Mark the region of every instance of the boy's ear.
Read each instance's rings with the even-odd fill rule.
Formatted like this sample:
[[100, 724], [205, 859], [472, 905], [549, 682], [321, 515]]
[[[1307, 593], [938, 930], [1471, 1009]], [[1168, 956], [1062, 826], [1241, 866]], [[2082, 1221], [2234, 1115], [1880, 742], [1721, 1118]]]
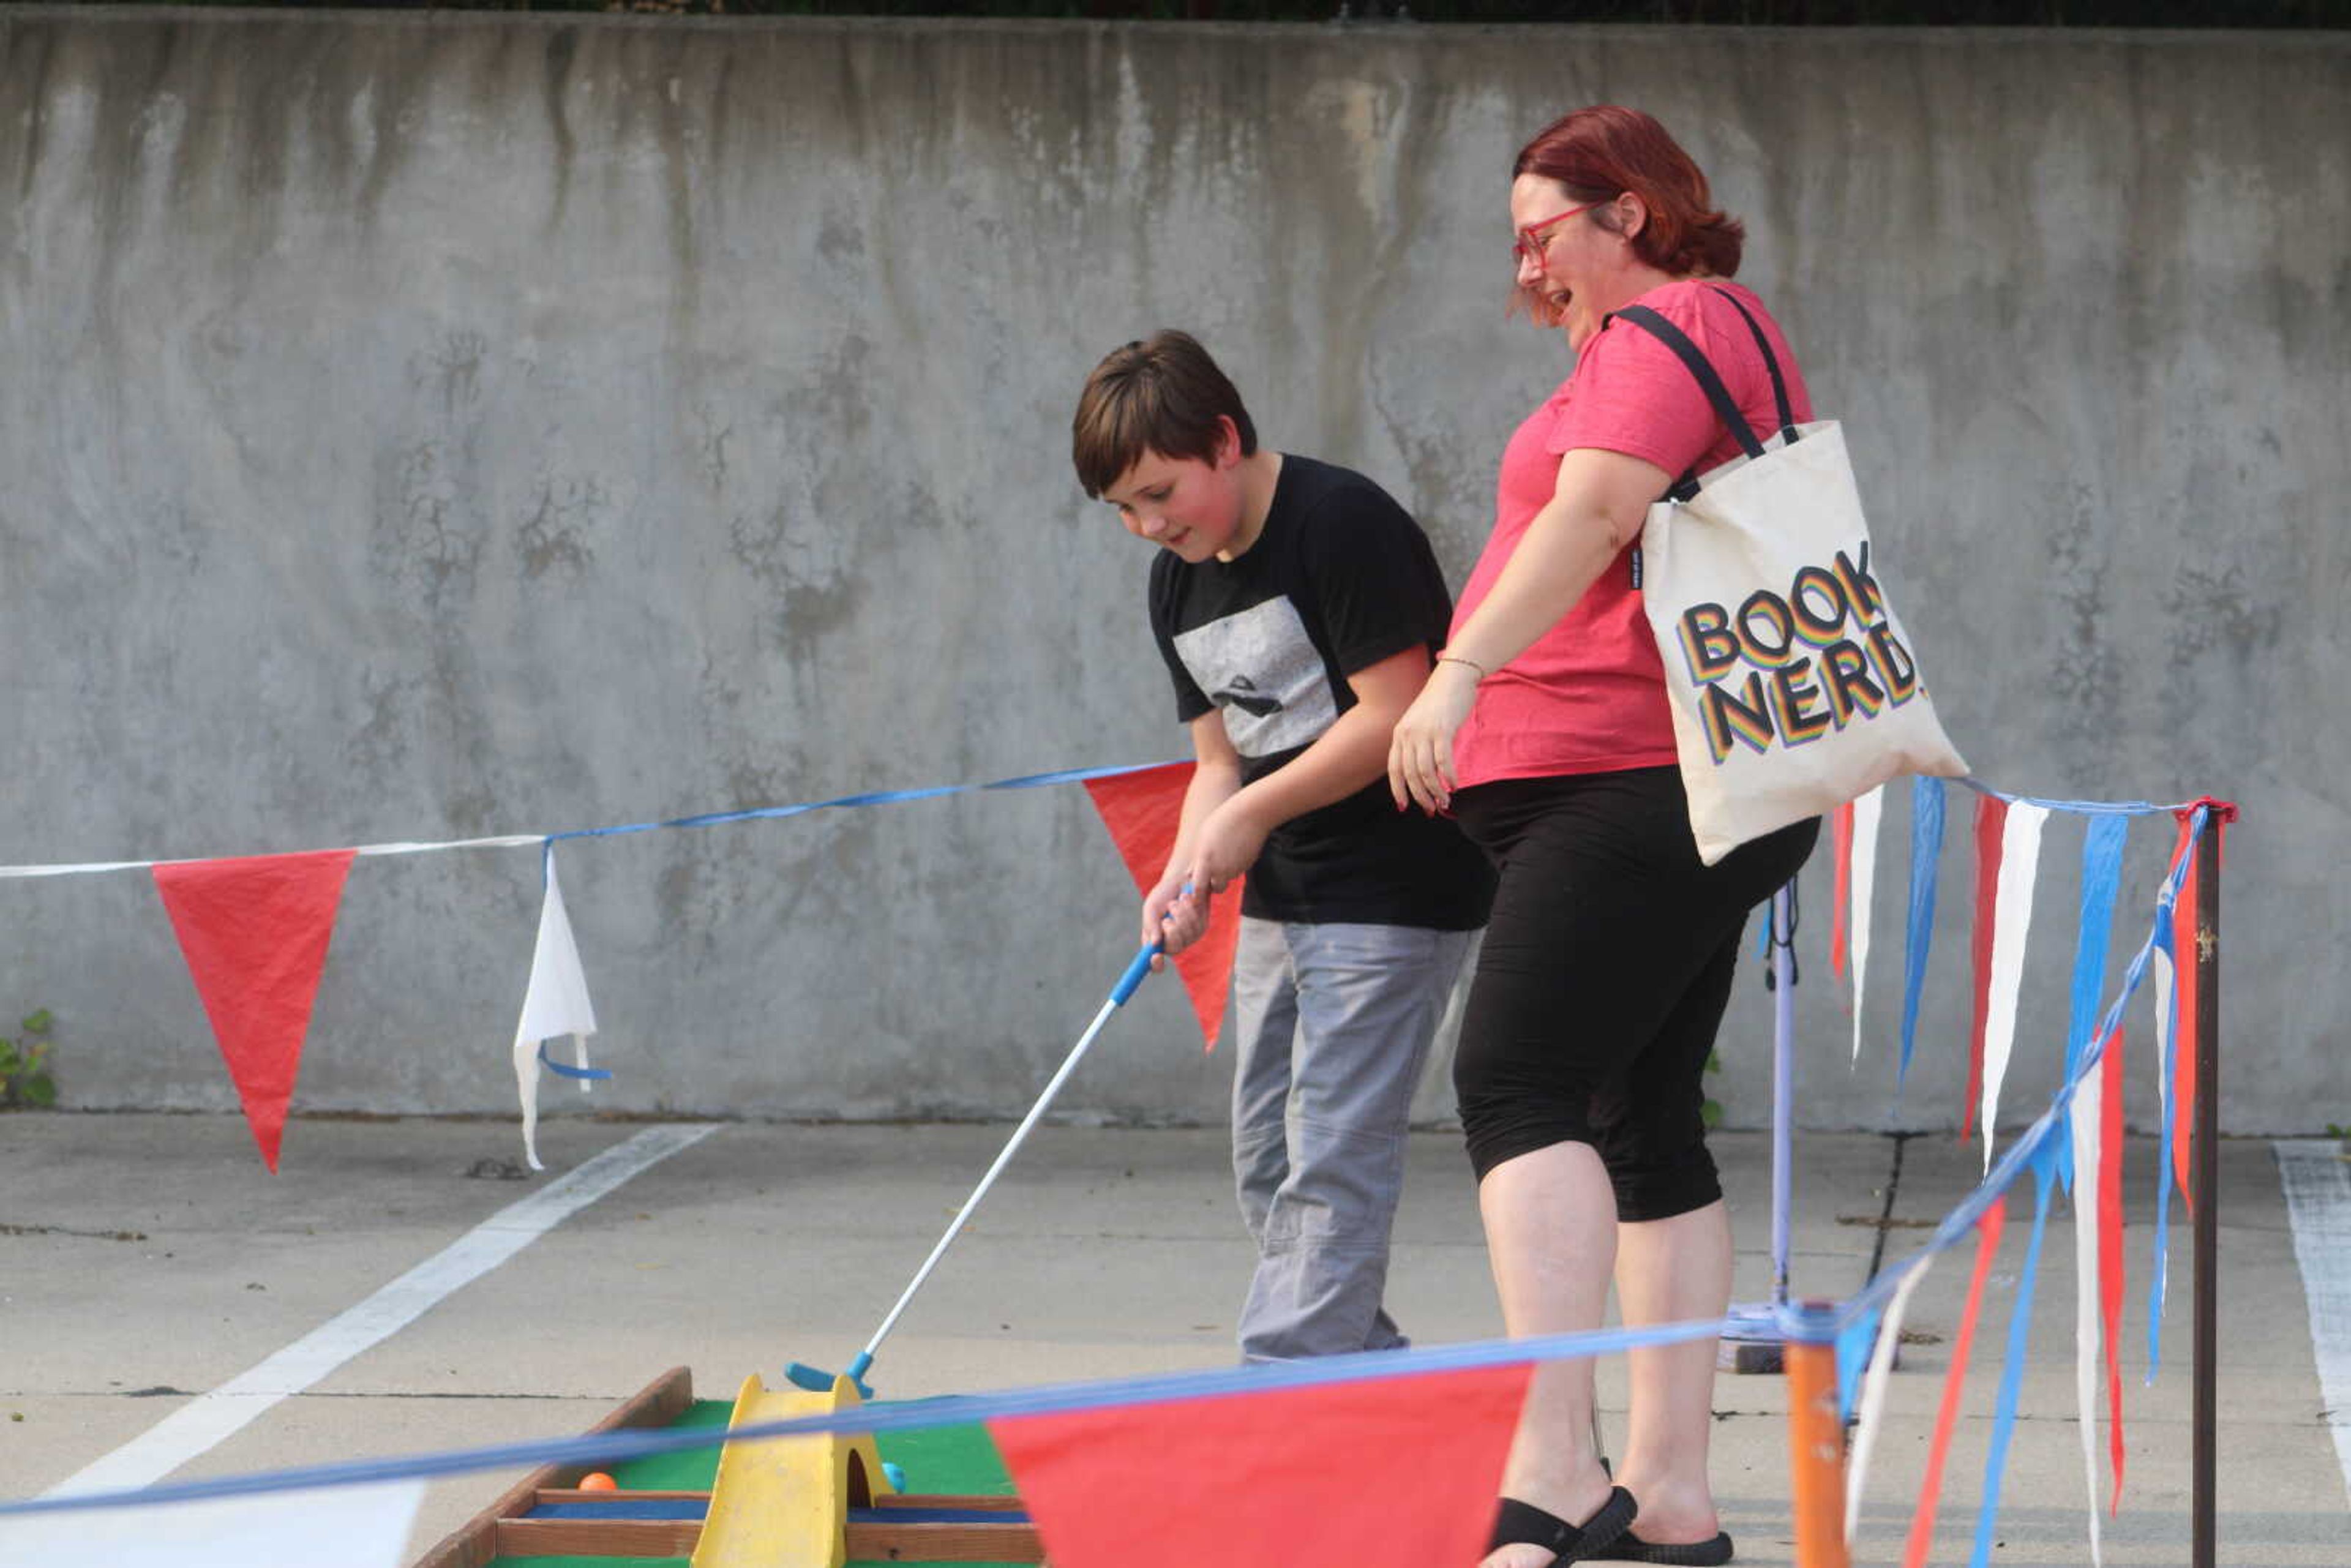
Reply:
[[1242, 456], [1241, 442], [1235, 421], [1228, 415], [1220, 414], [1217, 416], [1218, 431], [1215, 451], [1215, 467], [1221, 469], [1232, 466], [1239, 462]]

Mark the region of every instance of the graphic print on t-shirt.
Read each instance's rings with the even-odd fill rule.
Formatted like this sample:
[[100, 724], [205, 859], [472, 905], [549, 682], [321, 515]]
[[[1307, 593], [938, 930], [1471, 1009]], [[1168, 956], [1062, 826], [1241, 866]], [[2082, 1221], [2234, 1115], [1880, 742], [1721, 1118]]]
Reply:
[[1176, 650], [1196, 685], [1222, 711], [1227, 734], [1243, 758], [1268, 756], [1310, 744], [1335, 721], [1338, 710], [1322, 660], [1292, 601], [1282, 595], [1178, 634], [1173, 639]]

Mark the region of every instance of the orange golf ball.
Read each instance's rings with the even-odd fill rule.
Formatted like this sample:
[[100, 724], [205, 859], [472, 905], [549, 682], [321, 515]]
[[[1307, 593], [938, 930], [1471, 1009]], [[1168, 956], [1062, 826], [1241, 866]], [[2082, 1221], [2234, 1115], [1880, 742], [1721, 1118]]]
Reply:
[[587, 1491], [612, 1491], [618, 1490], [616, 1479], [607, 1472], [594, 1471], [582, 1476], [579, 1480], [577, 1490]]

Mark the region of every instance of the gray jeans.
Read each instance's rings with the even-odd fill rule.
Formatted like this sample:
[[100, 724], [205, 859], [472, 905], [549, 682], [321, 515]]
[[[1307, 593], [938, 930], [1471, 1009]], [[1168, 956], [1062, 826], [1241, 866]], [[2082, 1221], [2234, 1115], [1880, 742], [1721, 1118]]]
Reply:
[[1280, 923], [1244, 918], [1232, 977], [1238, 1030], [1232, 1126], [1237, 1196], [1259, 1256], [1238, 1326], [1244, 1359], [1264, 1361], [1399, 1347], [1409, 1343], [1382, 1307], [1392, 1224], [1400, 1194], [1410, 1104], [1421, 1068], [1471, 934], [1381, 925]]

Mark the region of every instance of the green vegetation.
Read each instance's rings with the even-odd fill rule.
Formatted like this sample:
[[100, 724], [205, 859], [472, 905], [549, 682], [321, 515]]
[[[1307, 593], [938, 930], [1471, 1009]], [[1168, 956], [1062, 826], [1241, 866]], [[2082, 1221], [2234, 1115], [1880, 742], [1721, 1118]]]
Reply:
[[0, 1110], [49, 1107], [57, 1102], [57, 1087], [46, 1063], [50, 1049], [51, 1014], [41, 1009], [21, 1020], [19, 1040], [0, 1039]]

